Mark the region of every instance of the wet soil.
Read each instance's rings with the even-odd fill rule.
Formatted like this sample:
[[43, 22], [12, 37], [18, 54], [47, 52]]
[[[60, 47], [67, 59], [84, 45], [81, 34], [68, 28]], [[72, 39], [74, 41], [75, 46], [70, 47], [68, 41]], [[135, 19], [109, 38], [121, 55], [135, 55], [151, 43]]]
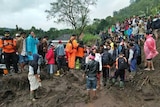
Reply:
[[[42, 83], [42, 88], [41, 86], [38, 90], [38, 100], [37, 98], [35, 102], [30, 101], [29, 98], [29, 83], [27, 77], [27, 72], [24, 72], [20, 74], [16, 74], [12, 76], [0, 76], [0, 107], [160, 107], [160, 55], [158, 55], [154, 60], [155, 70], [153, 71], [144, 71], [143, 68], [143, 64], [139, 66], [139, 69], [136, 76], [133, 80], [129, 80], [128, 77], [128, 72], [126, 73], [126, 77], [125, 88], [121, 89], [117, 86], [109, 86], [101, 87], [101, 90], [97, 90], [98, 99], [97, 100], [93, 100], [89, 102], [86, 101], [86, 94], [87, 94], [85, 86], [85, 80], [82, 76], [82, 71], [76, 70], [72, 72], [67, 72], [65, 76], [59, 77], [53, 76], [53, 78], [49, 78], [45, 70], [44, 69], [41, 73]], [[160, 52], [160, 49], [157, 50]]]

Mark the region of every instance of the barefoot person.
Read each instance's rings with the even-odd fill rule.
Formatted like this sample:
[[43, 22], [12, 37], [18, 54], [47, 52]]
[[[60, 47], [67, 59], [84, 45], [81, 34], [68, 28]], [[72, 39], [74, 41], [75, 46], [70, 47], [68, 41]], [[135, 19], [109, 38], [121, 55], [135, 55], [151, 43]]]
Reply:
[[146, 40], [144, 44], [144, 50], [146, 62], [146, 65], [144, 66], [148, 67], [144, 70], [154, 70], [153, 61], [152, 60], [156, 55], [157, 57], [158, 53], [156, 49], [156, 45], [155, 41], [152, 36], [152, 33], [151, 35], [149, 31], [145, 33], [147, 34], [145, 36]]

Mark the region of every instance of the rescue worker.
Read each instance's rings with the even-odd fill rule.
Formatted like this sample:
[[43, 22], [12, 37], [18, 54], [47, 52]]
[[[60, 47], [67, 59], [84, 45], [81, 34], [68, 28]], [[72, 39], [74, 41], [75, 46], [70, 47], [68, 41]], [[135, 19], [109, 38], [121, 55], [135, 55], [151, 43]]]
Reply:
[[70, 70], [73, 70], [75, 66], [75, 62], [77, 49], [78, 45], [76, 38], [76, 36], [74, 33], [70, 38], [70, 39], [66, 45], [66, 49], [65, 47], [68, 58], [68, 66]]
[[83, 41], [81, 41], [80, 40], [79, 45], [77, 49], [76, 56], [76, 61], [79, 60], [79, 65], [76, 65], [76, 69], [81, 69], [81, 65], [82, 67], [85, 62], [84, 61], [84, 53], [85, 49], [84, 48]]
[[0, 48], [2, 48], [4, 55], [4, 60], [6, 67], [6, 68], [11, 76], [11, 70], [10, 67], [12, 63], [13, 65], [13, 66], [15, 73], [18, 73], [18, 65], [17, 64], [18, 60], [18, 56], [16, 54], [16, 40], [11, 37], [10, 35], [10, 31], [6, 30], [4, 33], [4, 37], [0, 40]]

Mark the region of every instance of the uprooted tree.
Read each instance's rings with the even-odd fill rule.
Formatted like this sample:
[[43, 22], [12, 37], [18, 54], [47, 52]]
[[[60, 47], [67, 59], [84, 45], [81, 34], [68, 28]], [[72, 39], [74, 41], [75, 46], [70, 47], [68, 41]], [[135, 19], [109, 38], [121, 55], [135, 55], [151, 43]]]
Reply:
[[55, 22], [60, 23], [66, 23], [70, 25], [75, 31], [75, 32], [79, 34], [76, 36], [80, 37], [79, 36], [84, 30], [84, 29], [89, 21], [89, 13], [90, 11], [89, 7], [95, 5], [97, 0], [57, 0], [56, 2], [50, 3], [51, 7], [50, 10], [48, 10], [44, 11], [48, 13], [48, 14], [47, 18], [50, 19], [55, 19]]

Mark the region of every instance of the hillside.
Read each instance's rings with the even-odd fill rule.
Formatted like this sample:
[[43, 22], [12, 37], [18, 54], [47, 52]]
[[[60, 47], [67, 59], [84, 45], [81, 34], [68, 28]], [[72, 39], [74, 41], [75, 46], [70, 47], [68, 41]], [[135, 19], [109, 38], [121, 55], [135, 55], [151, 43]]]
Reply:
[[[143, 71], [143, 62], [139, 67], [136, 77], [132, 81], [128, 79], [130, 73], [126, 72], [126, 78], [125, 87], [122, 91], [118, 86], [103, 87], [102, 85], [102, 89], [98, 91], [97, 96], [98, 94], [98, 99], [90, 102], [86, 102], [86, 88], [85, 79], [82, 78], [82, 71], [76, 70], [72, 73], [67, 71], [66, 75], [59, 77], [54, 76], [53, 79], [49, 79], [46, 72], [46, 68], [42, 69], [41, 75], [42, 83], [42, 87], [38, 91], [38, 98], [35, 102], [29, 101], [29, 85], [27, 77], [27, 72], [25, 72], [11, 76], [4, 76], [0, 75], [0, 107], [160, 107], [160, 65], [160, 54], [154, 60], [155, 71]], [[134, 15], [140, 15], [146, 11], [146, 6], [150, 7], [151, 6], [159, 6], [160, 0], [136, 0], [136, 2], [132, 3], [129, 7], [122, 9], [114, 15], [116, 17], [125, 18]], [[160, 52], [160, 39], [157, 42], [158, 51]], [[57, 33], [57, 30], [52, 32], [47, 33], [50, 34], [54, 32]], [[57, 39], [64, 39], [64, 36]], [[57, 38], [57, 35], [53, 35], [53, 37]], [[148, 10], [147, 14], [150, 14], [150, 12]], [[47, 34], [44, 31], [43, 34]], [[154, 5], [150, 5], [154, 3]]]
[[145, 16], [154, 15], [160, 12], [160, 0], [136, 0], [130, 4], [131, 5], [127, 7], [120, 10], [116, 12], [115, 11], [114, 17], [120, 17], [125, 18], [135, 15]]
[[[75, 70], [73, 73], [67, 72], [67, 74], [62, 77], [55, 77], [52, 79], [48, 79], [46, 72], [44, 68], [41, 74], [42, 82], [42, 87], [38, 90], [39, 95], [39, 99], [36, 100], [36, 102], [31, 102], [29, 99], [29, 86], [27, 78], [27, 72], [21, 73], [23, 74], [18, 74], [13, 76], [5, 77], [0, 76], [0, 107], [159, 107], [160, 101], [160, 78], [159, 80], [160, 75], [159, 70], [160, 70], [159, 63], [160, 57], [159, 55], [155, 58], [154, 62], [156, 71], [144, 71], [143, 68], [143, 64], [140, 65], [139, 68], [137, 75], [135, 79], [131, 81], [128, 80], [128, 71], [126, 74], [126, 83], [125, 88], [124, 90], [120, 90], [117, 86], [106, 87], [102, 87], [102, 89], [97, 93], [98, 97], [98, 99], [94, 101], [87, 103], [86, 102], [86, 96], [85, 81], [82, 77], [82, 71]], [[158, 41], [157, 44], [160, 44], [160, 41]], [[159, 53], [160, 52], [160, 48], [158, 48]]]

